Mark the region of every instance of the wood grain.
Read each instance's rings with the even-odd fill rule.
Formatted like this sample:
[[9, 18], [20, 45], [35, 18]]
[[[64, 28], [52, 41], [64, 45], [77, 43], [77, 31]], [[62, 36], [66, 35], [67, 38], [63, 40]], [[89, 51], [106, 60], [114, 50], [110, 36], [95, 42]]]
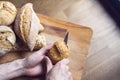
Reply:
[[67, 15], [69, 21], [79, 24], [86, 25], [86, 26], [90, 26], [93, 30], [94, 33], [93, 36], [89, 51], [89, 53], [86, 62], [84, 72], [82, 79], [83, 80], [120, 80], [120, 62], [119, 64], [120, 58], [119, 59], [120, 51], [120, 28], [112, 18], [107, 12], [104, 8], [100, 3], [99, 0], [81, 0], [80, 2], [72, 5], [72, 6], [65, 10], [65, 15]]
[[[70, 62], [69, 66], [73, 76], [73, 80], [80, 80], [81, 78], [84, 67], [84, 63], [88, 53], [88, 50], [90, 42], [92, 35], [92, 31], [91, 29], [84, 26], [79, 25], [72, 23], [60, 20], [53, 18], [40, 14], [38, 14], [38, 18], [39, 17], [41, 22], [44, 26], [46, 28], [44, 32], [43, 32], [46, 37], [48, 43], [52, 43], [56, 41], [57, 40], [62, 39], [62, 41], [65, 35], [67, 29], [67, 32], [68, 30], [70, 34], [69, 38], [68, 45], [70, 48], [70, 57], [69, 55]], [[4, 63], [12, 61], [17, 59], [26, 57], [32, 54], [28, 52], [24, 53], [26, 52], [16, 52], [14, 53], [9, 53], [7, 54], [1, 58], [0, 57], [0, 62], [1, 64]], [[29, 80], [33, 78], [31, 78], [25, 78], [25, 80]], [[23, 78], [20, 79], [24, 80]], [[13, 80], [18, 80], [16, 79], [15, 79]]]
[[71, 50], [70, 57], [71, 62], [70, 64], [70, 68], [73, 74], [73, 78], [75, 78], [72, 80], [80, 80], [81, 78], [84, 66], [84, 63], [88, 53], [88, 49], [90, 41], [91, 36], [89, 35], [92, 35], [92, 30], [91, 32], [90, 28], [86, 28], [85, 26], [82, 26], [68, 22], [60, 20], [54, 18], [50, 18], [46, 16], [39, 14], [38, 17], [39, 15], [42, 24], [45, 24], [51, 26], [55, 26], [55, 27], [67, 29], [70, 33], [70, 37], [69, 40], [70, 38], [69, 45]]
[[[99, 2], [100, 0], [62, 0], [62, 2], [61, 1], [61, 0], [55, 2], [54, 0], [21, 0], [8, 0], [12, 2], [17, 6], [20, 7], [24, 4], [28, 2], [33, 2], [31, 3], [35, 4], [34, 9], [38, 12], [43, 13], [41, 14], [46, 14], [52, 17], [55, 17], [60, 19], [65, 20], [79, 24], [81, 24], [89, 27], [93, 29], [93, 36], [89, 51], [89, 52], [85, 66], [83, 77], [83, 79], [81, 80], [120, 80], [120, 63], [119, 65], [120, 57], [119, 59], [120, 51], [120, 31], [119, 26], [113, 20], [106, 11], [103, 7]], [[41, 1], [43, 3], [40, 5]], [[62, 4], [59, 4], [60, 1]], [[51, 7], [54, 6], [56, 7]], [[17, 4], [18, 3], [20, 4]], [[55, 5], [56, 4], [58, 5]]]

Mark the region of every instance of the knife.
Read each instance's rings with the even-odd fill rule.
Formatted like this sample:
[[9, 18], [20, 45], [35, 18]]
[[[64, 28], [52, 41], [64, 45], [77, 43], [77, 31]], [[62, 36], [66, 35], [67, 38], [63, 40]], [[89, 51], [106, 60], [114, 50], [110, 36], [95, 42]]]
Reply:
[[69, 32], [66, 32], [66, 34], [64, 38], [64, 41], [67, 45], [68, 41]]

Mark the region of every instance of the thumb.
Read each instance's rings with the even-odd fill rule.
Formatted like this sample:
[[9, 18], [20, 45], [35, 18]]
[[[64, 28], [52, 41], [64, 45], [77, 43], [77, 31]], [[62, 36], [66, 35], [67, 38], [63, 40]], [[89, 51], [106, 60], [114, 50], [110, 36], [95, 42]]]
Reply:
[[46, 55], [44, 58], [46, 62], [46, 71], [47, 73], [51, 70], [53, 66], [51, 61]]
[[49, 44], [43, 47], [39, 50], [34, 53], [35, 56], [37, 54], [39, 56], [44, 55], [48, 50], [52, 48], [53, 44]]
[[31, 67], [36, 65], [40, 63], [44, 57], [43, 55], [47, 52], [45, 51], [48, 51], [52, 46], [52, 44], [48, 44], [48, 45], [42, 48], [38, 51], [34, 52], [34, 54], [33, 54], [27, 58], [27, 61], [25, 61], [29, 64], [26, 66], [30, 66]]
[[67, 65], [69, 63], [69, 59], [64, 59], [60, 61], [56, 64], [62, 64]]

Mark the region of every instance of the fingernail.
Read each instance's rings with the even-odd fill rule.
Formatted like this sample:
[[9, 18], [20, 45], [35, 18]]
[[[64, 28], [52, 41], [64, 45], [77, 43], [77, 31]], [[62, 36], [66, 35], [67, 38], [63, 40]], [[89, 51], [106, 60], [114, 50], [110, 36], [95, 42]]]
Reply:
[[53, 44], [50, 43], [46, 45], [45, 48], [47, 49], [51, 49], [53, 45]]
[[49, 46], [53, 46], [53, 44], [51, 43], [46, 44]]
[[67, 74], [71, 76], [72, 75], [71, 72], [67, 72], [69, 73]]
[[63, 58], [62, 63], [67, 64], [69, 63], [69, 59], [64, 59]]
[[66, 66], [66, 70], [69, 70], [69, 68], [70, 67]]

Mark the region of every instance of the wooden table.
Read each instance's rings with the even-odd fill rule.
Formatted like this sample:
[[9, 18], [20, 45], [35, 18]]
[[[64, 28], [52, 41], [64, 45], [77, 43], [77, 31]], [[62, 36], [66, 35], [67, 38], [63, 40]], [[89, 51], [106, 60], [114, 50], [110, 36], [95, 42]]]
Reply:
[[[70, 65], [69, 63], [70, 70], [72, 73], [73, 79], [76, 80], [80, 80], [83, 72], [84, 66], [85, 61], [88, 53], [88, 50], [90, 42], [92, 35], [92, 30], [90, 28], [83, 26], [68, 22], [64, 21], [49, 17], [46, 16], [41, 14], [38, 14], [38, 16], [41, 22], [41, 24], [43, 24], [45, 28], [45, 31], [43, 33], [45, 36], [48, 44], [49, 43], [54, 43], [55, 41], [60, 39], [63, 40], [66, 32], [65, 33], [66, 29], [68, 31], [70, 35], [69, 36], [68, 45], [70, 49], [70, 55], [69, 57], [70, 61]], [[24, 51], [20, 52], [12, 52], [8, 53], [4, 56], [0, 58], [0, 64], [13, 61], [17, 59], [19, 59], [30, 56], [32, 54], [29, 52]], [[23, 77], [18, 79], [13, 79], [16, 80], [34, 80], [37, 78]]]
[[[99, 0], [81, 0], [80, 2], [75, 4], [66, 10], [66, 14], [68, 18], [69, 21], [81, 24], [86, 26], [90, 26], [93, 30], [93, 36], [87, 59], [82, 80], [120, 80], [120, 60], [120, 31], [119, 27], [116, 23], [106, 11], [103, 7], [99, 2]], [[79, 10], [78, 8], [79, 6]]]
[[[88, 26], [93, 29], [93, 35], [92, 42], [90, 46], [89, 52], [86, 63], [84, 71], [83, 79], [81, 80], [119, 80], [120, 78], [119, 74], [120, 72], [119, 70], [120, 66], [120, 62], [119, 64], [120, 58], [119, 59], [120, 52], [119, 54], [120, 46], [120, 32], [118, 27], [111, 17], [109, 15], [104, 9], [102, 5], [98, 2], [99, 0], [56, 0], [56, 2], [53, 0], [48, 0], [46, 3], [46, 0], [26, 0], [22, 1], [18, 0], [9, 0], [16, 4], [19, 3], [17, 6], [19, 7], [25, 3], [29, 1], [35, 4], [37, 4], [33, 7], [37, 7], [38, 4], [41, 7], [35, 8], [36, 10], [37, 11], [47, 15], [61, 19], [67, 20], [75, 23], [80, 24], [87, 26]], [[38, 3], [38, 1], [41, 1], [42, 4]], [[54, 4], [56, 3], [57, 5]], [[60, 1], [60, 3], [58, 2]], [[72, 2], [72, 6], [71, 4]], [[54, 7], [55, 6], [57, 7]]]

